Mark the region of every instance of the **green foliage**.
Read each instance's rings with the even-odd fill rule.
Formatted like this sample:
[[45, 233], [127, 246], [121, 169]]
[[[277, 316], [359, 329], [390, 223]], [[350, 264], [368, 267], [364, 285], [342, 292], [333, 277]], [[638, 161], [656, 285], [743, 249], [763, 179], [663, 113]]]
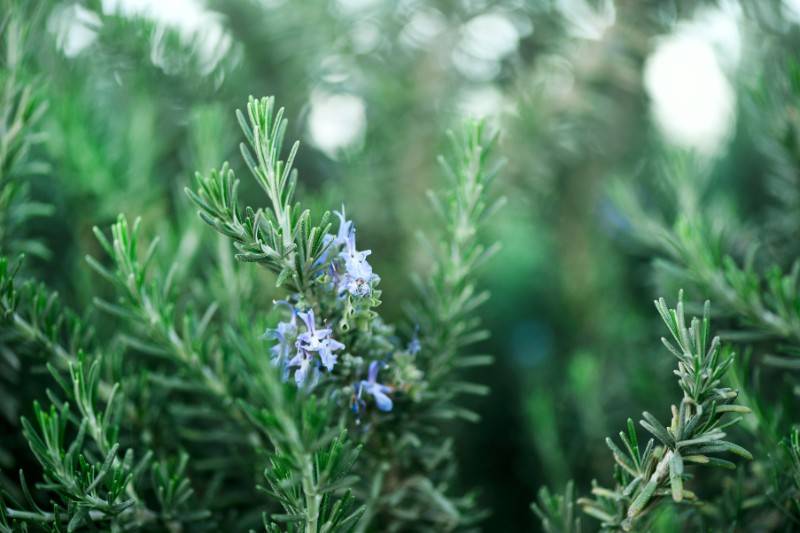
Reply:
[[[792, 197], [789, 190], [800, 165], [794, 140], [795, 120], [786, 111], [798, 94], [794, 60], [781, 60], [763, 67], [770, 76], [746, 93], [749, 125], [758, 136], [757, 146], [769, 168], [765, 181], [770, 200], [763, 206], [764, 214], [740, 223], [732, 214], [731, 201], [713, 194], [715, 179], [708, 165], [698, 165], [696, 159], [680, 155], [660, 159], [666, 202], [657, 209], [646, 207], [638, 189], [621, 187], [615, 191], [619, 203], [636, 228], [633, 235], [648, 247], [655, 258], [657, 278], [662, 285], [688, 284], [711, 297], [730, 324], [725, 336], [731, 341], [740, 343], [745, 356], [734, 364], [731, 379], [754, 414], [744, 424], [753, 437], [757, 465], [753, 469], [755, 480], [746, 486], [739, 486], [724, 497], [717, 516], [722, 520], [735, 520], [743, 524], [787, 520], [796, 524], [798, 519], [793, 493], [791, 446], [784, 446], [794, 424], [792, 398], [796, 393], [797, 346], [800, 339], [797, 284], [800, 271], [789, 234], [790, 219], [775, 215]], [[770, 42], [768, 52], [774, 53], [781, 48]]]
[[797, 428], [793, 428], [786, 446], [790, 455], [792, 468], [791, 473], [794, 483], [793, 493], [791, 497], [796, 509], [800, 503], [798, 500], [796, 491], [800, 489], [800, 430]]
[[[452, 163], [442, 162], [450, 181], [446, 194], [430, 195], [444, 231], [433, 249], [432, 273], [418, 284], [420, 297], [409, 313], [420, 345], [418, 357], [402, 349], [392, 354], [394, 390], [404, 392], [411, 402], [401, 404], [407, 412], [393, 420], [391, 428], [384, 423], [364, 435], [363, 471], [369, 473], [366, 486], [356, 487], [356, 494], [366, 499], [363, 508], [345, 512], [344, 503], [331, 508], [328, 486], [338, 490], [358, 480], [345, 470], [322, 474], [317, 451], [332, 445], [329, 454], [339, 456], [342, 436], [328, 444], [331, 420], [339, 420], [334, 427], [352, 423], [334, 413], [316, 414], [312, 396], [298, 412], [295, 399], [283, 397], [287, 391], [264, 376], [254, 389], [271, 392], [263, 403], [272, 407], [251, 413], [250, 417], [258, 421], [278, 454], [266, 472], [270, 491], [281, 503], [285, 512], [271, 520], [305, 521], [305, 531], [337, 527], [354, 527], [361, 532], [377, 521], [392, 531], [405, 524], [429, 522], [436, 527], [449, 529], [476, 521], [483, 514], [472, 511], [474, 496], [455, 498], [447, 494], [454, 470], [445, 462], [452, 445], [448, 439], [431, 439], [438, 420], [460, 417], [475, 421], [475, 415], [457, 405], [454, 398], [464, 392], [486, 394], [483, 386], [457, 381], [456, 368], [488, 363], [487, 356], [458, 356], [462, 347], [486, 337], [472, 313], [487, 298], [487, 293], [477, 292], [472, 279], [477, 268], [487, 260], [495, 249], [480, 246], [476, 230], [491, 212], [485, 195], [496, 171], [487, 169], [489, 151], [494, 140], [485, 135], [482, 123], [469, 124], [461, 136], [454, 136]], [[295, 142], [285, 163], [280, 157], [286, 126], [283, 109], [275, 111], [273, 99], [249, 99], [247, 120], [241, 112], [237, 116], [250, 148], [242, 144], [243, 159], [271, 203], [268, 210], [246, 208], [244, 216], [237, 204], [237, 181], [228, 165], [204, 178], [198, 177], [198, 192], [187, 191], [204, 221], [232, 240], [240, 261], [262, 263], [276, 274], [279, 287], [286, 282], [292, 305], [307, 305], [338, 327], [332, 328], [360, 347], [378, 354], [393, 346], [385, 332], [389, 331], [373, 308], [379, 304], [380, 291], [373, 287], [367, 297], [330, 294], [330, 286], [342, 273], [328, 274], [324, 257], [332, 254], [327, 211], [317, 224], [312, 224], [310, 211], [291, 204], [297, 178], [291, 167], [299, 146]], [[361, 357], [354, 358], [348, 353], [343, 357], [348, 373], [366, 366]], [[372, 431], [390, 431], [386, 439], [373, 435]], [[317, 420], [320, 425], [305, 426], [307, 420]], [[342, 377], [340, 385], [353, 379]], [[349, 386], [352, 395], [361, 394]], [[256, 367], [252, 374], [263, 375]]]
[[640, 425], [653, 436], [644, 446], [640, 446], [633, 421], [629, 418], [627, 431], [619, 434], [624, 450], [609, 437], [606, 441], [614, 456], [616, 487], [610, 490], [595, 485], [592, 491], [596, 498], [580, 500], [586, 513], [603, 521], [603, 527], [628, 530], [640, 527], [637, 523], [647, 517], [669, 493], [675, 503], [696, 500], [696, 495], [683, 487], [688, 475], [684, 465], [691, 464], [735, 468], [735, 464], [716, 455], [729, 452], [752, 460], [752, 455], [742, 447], [725, 439], [725, 430], [741, 421], [741, 416], [725, 416], [748, 413], [750, 409], [735, 403], [739, 392], [724, 386], [723, 379], [733, 361], [732, 356], [721, 347], [719, 337], [710, 338], [710, 307], [707, 301], [702, 320], [694, 317], [687, 328], [682, 293], [675, 309], [669, 309], [663, 299], [656, 301], [656, 307], [674, 342], [662, 338], [662, 342], [678, 361], [676, 373], [683, 396], [677, 407], [673, 405], [670, 425], [666, 427], [652, 414], [644, 412]]
[[491, 364], [491, 356], [466, 353], [463, 348], [487, 338], [488, 333], [481, 326], [476, 310], [488, 299], [488, 292], [478, 290], [473, 280], [477, 269], [497, 251], [497, 246], [485, 248], [478, 239], [478, 230], [502, 203], [502, 199], [490, 204], [486, 200], [486, 192], [497, 171], [488, 158], [496, 137], [486, 135], [483, 123], [472, 123], [459, 134], [450, 134], [451, 156], [439, 159], [448, 179], [448, 188], [439, 194], [429, 193], [440, 230], [427, 240], [422, 237], [422, 246], [433, 259], [431, 270], [425, 277], [414, 277], [418, 297], [407, 306], [407, 315], [417, 330], [421, 348], [415, 363], [395, 355], [399, 379], [415, 398], [414, 417], [395, 430], [393, 441], [374, 469], [373, 487], [386, 483], [386, 477], [399, 475], [395, 470], [407, 460], [424, 474], [404, 472], [406, 468], [399, 467], [401, 478], [379, 504], [399, 523], [429, 524], [434, 528], [445, 529], [476, 523], [485, 513], [474, 510], [475, 494], [454, 499], [448, 495], [455, 471], [447, 462], [452, 450], [452, 441], [430, 438], [442, 422], [459, 418], [477, 423], [479, 417], [459, 404], [463, 394], [484, 395], [489, 391], [484, 385], [463, 381], [458, 370]]
[[[800, 452], [797, 412], [800, 324], [798, 242], [800, 191], [798, 22], [790, 2], [448, 2], [188, 2], [173, 20], [157, 20], [162, 9], [132, 12], [134, 2], [0, 0], [0, 531], [516, 531], [583, 531], [618, 529], [657, 531], [792, 531], [800, 527]], [[669, 56], [699, 45], [697, 59], [717, 61], [736, 98], [729, 136], [714, 153], [683, 153], [687, 139], [664, 135], [663, 95], [706, 89], [677, 62], [667, 92], [654, 85]], [[676, 358], [650, 357], [655, 317], [645, 307], [655, 294], [674, 294], [681, 286], [698, 299], [657, 307], [669, 330], [668, 350]], [[441, 170], [433, 157], [446, 127], [475, 112], [490, 122], [471, 121], [445, 139]], [[420, 201], [440, 170], [445, 174], [426, 211]], [[713, 301], [717, 342], [709, 334], [706, 297]], [[277, 96], [249, 100], [242, 112], [230, 113], [254, 90]], [[613, 478], [602, 438], [624, 428], [608, 445], [613, 455]], [[627, 418], [633, 406], [644, 412], [640, 426]], [[669, 424], [656, 415], [673, 402]], [[497, 158], [508, 162], [496, 184]], [[733, 467], [735, 454], [753, 458]], [[494, 201], [496, 186], [510, 201]]]
[[158, 241], [154, 240], [140, 259], [139, 255], [139, 220], [130, 227], [125, 217], [121, 216], [111, 229], [112, 237], [111, 242], [95, 227], [95, 233], [103, 248], [112, 260], [114, 271], [110, 270], [91, 257], [86, 257], [89, 264], [102, 276], [114, 285], [119, 296], [116, 304], [99, 299], [95, 301], [98, 307], [129, 323], [138, 335], [125, 337], [124, 341], [147, 353], [165, 356], [186, 372], [210, 394], [217, 396], [224, 404], [233, 404], [233, 399], [226, 384], [217, 375], [214, 367], [222, 364], [220, 353], [211, 351], [215, 345], [203, 342], [209, 323], [216, 309], [215, 305], [209, 306], [200, 317], [188, 311], [180, 321], [176, 311], [176, 292], [172, 283], [174, 271], [168, 273], [164, 276], [153, 276], [149, 269], [152, 264]]
[[248, 119], [238, 110], [237, 117], [248, 143], [240, 146], [245, 163], [270, 201], [270, 210], [254, 210], [248, 208], [243, 215], [238, 208], [237, 192], [238, 184], [231, 169], [225, 165], [218, 171], [213, 171], [207, 179], [197, 175], [199, 189], [196, 194], [187, 188], [187, 192], [200, 209], [200, 217], [219, 232], [233, 239], [240, 260], [262, 263], [276, 273], [278, 287], [290, 279], [290, 289], [305, 292], [312, 279], [323, 267], [318, 261], [324, 250], [323, 238], [330, 226], [327, 222], [330, 213], [323, 214], [321, 222], [315, 225], [310, 220], [310, 210], [301, 210], [300, 204], [292, 204], [298, 175], [292, 166], [300, 143], [294, 142], [286, 161], [280, 159], [287, 124], [283, 108], [275, 111], [274, 96], [257, 100], [251, 97], [247, 105]]
[[428, 194], [437, 217], [435, 224], [442, 229], [433, 242], [423, 241], [425, 247], [434, 259], [432, 271], [424, 278], [416, 277], [415, 284], [420, 296], [417, 304], [409, 308], [408, 314], [419, 326], [423, 335], [429, 339], [431, 352], [436, 359], [431, 360], [428, 378], [433, 385], [438, 385], [439, 380], [449, 380], [454, 367], [489, 363], [489, 359], [478, 357], [456, 358], [457, 347], [470, 345], [486, 338], [487, 332], [479, 327], [479, 320], [473, 312], [488, 299], [488, 292], [478, 290], [472, 280], [476, 270], [498, 251], [499, 244], [487, 249], [478, 240], [477, 230], [503, 203], [502, 199], [487, 205], [485, 191], [490, 187], [498, 169], [489, 167], [488, 155], [497, 137], [486, 138], [483, 125], [476, 122], [458, 136], [451, 134], [452, 159], [439, 158], [448, 180], [448, 188], [440, 195]]
[[581, 533], [581, 519], [575, 515], [574, 483], [570, 481], [566, 486], [564, 494], [551, 494], [547, 487], [543, 487], [539, 490], [538, 503], [533, 503], [531, 507], [541, 521], [543, 530], [547, 533]]
[[[269, 531], [346, 531], [371, 529], [378, 520], [392, 530], [424, 521], [449, 530], [477, 519], [473, 498], [449, 495], [454, 468], [446, 464], [451, 441], [433, 436], [437, 420], [475, 416], [457, 406], [454, 397], [463, 392], [485, 393], [484, 387], [462, 383], [453, 377], [461, 347], [486, 336], [469, 315], [487, 296], [476, 294], [471, 276], [489, 254], [478, 243], [476, 229], [486, 215], [485, 193], [493, 174], [486, 171], [488, 147], [480, 124], [470, 125], [454, 154], [452, 197], [442, 196], [449, 207], [441, 213], [447, 229], [433, 266], [432, 284], [420, 291], [420, 306], [429, 318], [418, 327], [420, 349], [398, 349], [390, 328], [372, 309], [380, 303], [376, 277], [369, 281], [369, 295], [335, 288], [341, 274], [326, 270], [322, 254], [332, 255], [327, 212], [319, 225], [310, 224], [310, 213], [290, 204], [297, 178], [291, 170], [297, 144], [286, 164], [278, 158], [286, 124], [270, 99], [250, 100], [250, 126], [238, 115], [259, 164], [245, 147], [242, 155], [272, 204], [269, 210], [238, 212], [233, 174], [226, 168], [199, 182], [200, 193], [190, 193], [205, 221], [233, 240], [239, 260], [263, 262], [291, 292], [292, 305], [316, 309], [348, 347], [335, 373], [316, 386], [287, 383], [263, 355], [264, 349], [242, 310], [237, 323], [224, 323], [213, 299], [181, 297], [184, 280], [177, 257], [163, 273], [156, 240], [143, 247], [139, 218], [131, 226], [122, 214], [111, 227], [110, 238], [96, 227], [94, 232], [107, 258], [86, 257], [90, 267], [113, 286], [113, 297], [95, 298], [95, 305], [116, 320], [113, 337], [103, 345], [112, 357], [86, 356], [89, 340], [82, 330], [84, 322], [60, 311], [42, 286], [18, 290], [8, 261], [1, 262], [4, 319], [23, 341], [46, 347], [48, 368], [70, 403], [49, 391], [50, 410], [34, 404], [35, 425], [22, 418], [22, 432], [43, 472], [44, 483], [36, 485], [49, 499], [50, 510], [40, 505], [21, 478], [22, 505], [10, 498], [3, 515], [4, 524], [35, 524], [54, 530], [93, 527], [128, 530], [164, 526], [170, 529], [211, 526], [214, 516], [231, 521], [233, 509], [239, 509], [238, 528], [247, 523], [262, 499], [264, 527]], [[349, 408], [364, 409], [361, 389], [376, 379], [364, 380], [368, 357], [392, 358], [391, 390], [404, 414], [381, 416], [369, 412], [354, 418]], [[233, 483], [239, 495], [220, 501], [217, 495]], [[199, 501], [190, 478], [203, 487], [208, 508]], [[262, 467], [265, 484], [246, 483]], [[485, 357], [467, 357], [465, 365], [487, 362]], [[213, 425], [214, 431], [195, 430], [191, 424]], [[202, 300], [210, 301], [201, 313], [194, 312]]]
[[30, 28], [23, 22], [23, 14], [38, 20], [37, 13], [28, 13], [24, 7], [4, 2], [3, 14], [0, 19], [0, 33], [3, 37], [0, 46], [0, 248], [10, 255], [24, 252], [42, 255], [46, 254], [46, 249], [37, 241], [21, 237], [26, 231], [25, 223], [32, 218], [49, 214], [50, 208], [46, 205], [29, 199], [30, 183], [26, 180], [30, 175], [43, 170], [41, 163], [30, 157], [31, 149], [42, 139], [37, 127], [48, 106], [26, 68], [27, 55], [29, 51]]

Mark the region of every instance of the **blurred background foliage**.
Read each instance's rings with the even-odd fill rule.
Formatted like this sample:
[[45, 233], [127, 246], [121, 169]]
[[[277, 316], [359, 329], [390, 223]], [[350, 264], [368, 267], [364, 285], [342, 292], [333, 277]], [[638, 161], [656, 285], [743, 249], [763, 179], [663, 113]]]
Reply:
[[[17, 227], [28, 237], [26, 271], [57, 290], [72, 309], [87, 310], [99, 289], [83, 258], [100, 254], [91, 227], [111, 225], [118, 213], [141, 217], [145, 235], [161, 235], [163, 258], [176, 257], [193, 290], [224, 302], [227, 288], [204, 283], [207, 265], [231, 260], [225, 244], [202, 227], [183, 192], [195, 171], [206, 172], [227, 159], [240, 172], [234, 111], [250, 95], [275, 95], [290, 119], [289, 138], [301, 138], [300, 186], [312, 205], [334, 208], [345, 201], [382, 282], [385, 313], [392, 318], [403, 312], [395, 302], [411, 288], [407, 272], [426, 257], [411, 231], [421, 219], [420, 201], [439, 173], [433, 156], [441, 150], [445, 130], [471, 115], [487, 116], [502, 132], [500, 146], [506, 165], [499, 186], [510, 202], [491, 222], [491, 234], [504, 248], [484, 276], [493, 298], [483, 313], [493, 336], [483, 347], [497, 362], [478, 377], [494, 391], [472, 405], [483, 416], [480, 424], [455, 427], [464, 487], [481, 487], [481, 502], [493, 512], [484, 525], [487, 531], [522, 531], [539, 527], [529, 507], [539, 486], [563, 487], [569, 478], [585, 493], [592, 478], [609, 479], [609, 459], [602, 440], [624, 426], [625, 418], [645, 409], [660, 412], [677, 391], [670, 377], [673, 362], [660, 351], [661, 326], [650, 302], [659, 295], [674, 297], [675, 282], [652, 264], [657, 254], [617, 198], [636, 194], [646, 215], [669, 222], [690, 201], [737, 236], [731, 250], [742, 251], [756, 227], [765, 229], [768, 259], [788, 267], [796, 254], [800, 194], [798, 169], [796, 57], [800, 23], [799, 2], [652, 0], [399, 0], [90, 0], [23, 3], [30, 21], [25, 38], [37, 44], [18, 62], [15, 73], [35, 88], [35, 99], [48, 104], [40, 121], [41, 142], [34, 144], [29, 196], [54, 210]], [[221, 306], [269, 307], [274, 285], [267, 274], [230, 265], [229, 283], [241, 284], [250, 299]], [[254, 181], [242, 183], [243, 204], [261, 205]], [[697, 195], [673, 197], [672, 174], [680, 176]], [[99, 317], [100, 329], [115, 330], [113, 321]], [[693, 301], [716, 296], [696, 290]]]

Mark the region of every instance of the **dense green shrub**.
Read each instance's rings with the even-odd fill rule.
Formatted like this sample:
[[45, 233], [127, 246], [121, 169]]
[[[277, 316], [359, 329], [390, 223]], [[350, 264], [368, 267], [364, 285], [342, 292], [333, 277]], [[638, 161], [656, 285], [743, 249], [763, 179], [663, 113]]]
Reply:
[[[208, 0], [202, 2], [150, 2], [168, 20], [132, 9], [138, 2], [0, 0], [0, 531], [795, 531], [800, 523], [800, 433], [796, 413], [800, 303], [798, 299], [799, 145], [798, 9], [790, 2]], [[667, 126], [670, 118], [705, 115], [710, 84], [730, 116], [683, 139]], [[682, 96], [684, 114], [670, 117], [662, 107], [664, 95]], [[665, 53], [683, 53], [666, 78], [654, 74]]]

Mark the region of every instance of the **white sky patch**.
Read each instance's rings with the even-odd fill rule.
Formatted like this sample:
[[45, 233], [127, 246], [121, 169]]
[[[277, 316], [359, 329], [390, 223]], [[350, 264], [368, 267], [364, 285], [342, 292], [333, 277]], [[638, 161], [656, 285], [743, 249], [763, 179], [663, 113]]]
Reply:
[[738, 65], [741, 55], [742, 39], [739, 24], [742, 14], [740, 5], [733, 0], [721, 1], [719, 8], [706, 8], [699, 11], [693, 21], [682, 27], [682, 31], [701, 38], [710, 44], [713, 48], [717, 58], [724, 70], [734, 71]]
[[498, 74], [502, 60], [517, 49], [520, 36], [519, 31], [507, 15], [499, 12], [491, 12], [474, 17], [463, 26], [460, 40], [453, 52], [453, 60], [456, 68], [466, 76], [474, 80], [487, 81], [493, 78]]
[[284, 5], [288, 0], [261, 0], [262, 3], [266, 8], [271, 9], [275, 9], [280, 7]]
[[353, 15], [362, 13], [365, 11], [375, 7], [380, 4], [382, 0], [335, 0], [336, 5], [343, 14]]
[[737, 12], [722, 7], [700, 12], [692, 22], [680, 26], [671, 34], [662, 39], [646, 62], [644, 73], [644, 83], [651, 100], [651, 110], [658, 126], [667, 140], [677, 145], [691, 148], [708, 155], [712, 155], [719, 150], [729, 137], [733, 129], [735, 114], [735, 93], [723, 69], [723, 65], [729, 69], [734, 69], [739, 58], [741, 41], [736, 22]]
[[613, 0], [605, 0], [594, 7], [585, 0], [558, 0], [557, 5], [558, 10], [567, 22], [567, 30], [570, 35], [580, 38], [594, 40], [600, 40], [608, 29], [616, 22], [616, 13]]
[[363, 99], [355, 95], [342, 93], [329, 93], [321, 91], [313, 91], [311, 98], [311, 109], [309, 114], [307, 127], [312, 143], [331, 157], [335, 157], [341, 150], [354, 147], [362, 143], [367, 124], [366, 115], [366, 107]]
[[363, 54], [368, 54], [376, 49], [380, 43], [381, 39], [381, 31], [378, 25], [370, 21], [367, 20], [354, 23], [351, 30], [351, 40], [353, 44], [353, 48], [356, 53]]
[[414, 10], [408, 22], [403, 28], [400, 34], [400, 42], [407, 46], [415, 48], [419, 48], [428, 44], [446, 28], [447, 20], [440, 11], [433, 9], [420, 8]]
[[102, 8], [105, 13], [114, 13], [129, 17], [138, 16], [144, 17], [169, 27], [177, 29], [184, 39], [194, 39], [199, 36], [194, 42], [199, 45], [198, 51], [206, 69], [210, 71], [222, 58], [229, 49], [232, 42], [230, 37], [225, 31], [216, 14], [204, 8], [198, 0], [102, 0]]
[[800, 0], [784, 0], [783, 5], [783, 11], [786, 16], [796, 23], [800, 23]]
[[347, 56], [332, 54], [321, 59], [319, 66], [319, 75], [321, 80], [329, 84], [337, 84], [345, 81], [353, 75], [353, 67]]
[[502, 110], [504, 102], [503, 94], [498, 88], [491, 85], [483, 86], [463, 91], [459, 98], [458, 105], [459, 110], [464, 116], [477, 119], [487, 118], [491, 120], [497, 118]]
[[49, 22], [50, 31], [56, 34], [58, 46], [67, 57], [74, 57], [94, 42], [97, 36], [97, 30], [101, 23], [96, 14], [79, 5], [72, 5], [67, 7], [57, 8]]

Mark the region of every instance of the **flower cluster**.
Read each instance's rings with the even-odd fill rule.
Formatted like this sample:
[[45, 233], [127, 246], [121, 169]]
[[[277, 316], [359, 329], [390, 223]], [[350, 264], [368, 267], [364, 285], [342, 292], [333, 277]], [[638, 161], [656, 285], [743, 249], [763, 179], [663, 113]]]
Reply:
[[[294, 304], [285, 301], [275, 302], [289, 308], [291, 314], [289, 318], [278, 323], [274, 329], [268, 329], [264, 337], [276, 341], [270, 349], [272, 364], [282, 369], [284, 380], [288, 380], [292, 374], [298, 387], [314, 387], [318, 382], [322, 371], [333, 372], [345, 344], [332, 337], [334, 329], [346, 335], [350, 328], [349, 320], [361, 325], [358, 330], [361, 341], [340, 337], [368, 357], [388, 358], [392, 351], [399, 348], [390, 337], [391, 331], [384, 331], [379, 317], [368, 309], [379, 303], [379, 292], [375, 288], [379, 280], [367, 259], [371, 251], [357, 249], [354, 223], [346, 218], [344, 207], [335, 213], [339, 220], [338, 232], [324, 235], [324, 251], [316, 263], [320, 271], [317, 287], [322, 291], [316, 295], [318, 311], [325, 314], [323, 322], [332, 326], [317, 326], [314, 309], [303, 304], [304, 298], [297, 294], [289, 298]], [[393, 410], [393, 402], [389, 395], [395, 388], [378, 382], [378, 372], [386, 364], [375, 360], [369, 364], [366, 379], [361, 379], [363, 375], [349, 373], [348, 368], [361, 369], [363, 359], [357, 356], [355, 368], [346, 363], [337, 374], [341, 381], [353, 383], [353, 410], [358, 414], [366, 405], [365, 396], [372, 396], [378, 410], [386, 412]], [[416, 334], [407, 351], [413, 353], [419, 350]]]
[[373, 271], [371, 266], [367, 261], [367, 257], [371, 254], [370, 250], [358, 251], [356, 247], [356, 231], [352, 221], [347, 220], [344, 207], [335, 213], [339, 219], [339, 226], [336, 234], [328, 233], [323, 240], [327, 248], [325, 253], [320, 259], [321, 264], [328, 263], [328, 271], [333, 279], [337, 294], [341, 296], [348, 294], [360, 298], [368, 297], [372, 294], [374, 286], [381, 280]]
[[393, 407], [392, 399], [386, 394], [392, 392], [392, 387], [377, 382], [378, 373], [382, 364], [377, 361], [370, 362], [367, 380], [362, 380], [357, 384], [353, 404], [353, 410], [357, 413], [366, 406], [362, 397], [363, 393], [371, 395], [375, 402], [378, 409], [385, 412], [391, 411]]
[[[311, 383], [315, 383], [318, 378], [320, 363], [328, 372], [332, 371], [338, 359], [334, 352], [343, 349], [344, 345], [331, 337], [332, 332], [330, 328], [316, 328], [313, 309], [309, 309], [306, 313], [297, 313], [305, 325], [306, 331], [298, 335], [296, 343], [297, 353], [288, 363], [289, 368], [296, 367], [295, 378], [298, 385], [302, 385], [309, 377], [309, 372], [312, 372]], [[314, 357], [315, 353], [319, 357]]]
[[291, 314], [290, 320], [279, 322], [275, 329], [268, 329], [263, 338], [270, 339], [277, 341], [270, 349], [272, 364], [277, 367], [281, 367], [284, 371], [283, 378], [287, 380], [289, 371], [288, 363], [292, 354], [295, 340], [298, 332], [297, 321], [297, 313], [294, 307], [286, 301], [279, 301], [276, 305], [282, 304], [287, 306], [290, 310]]
[[[274, 329], [268, 329], [263, 337], [277, 341], [271, 348], [271, 361], [274, 366], [282, 368], [284, 380], [288, 380], [290, 373], [294, 368], [294, 378], [298, 387], [315, 385], [319, 381], [321, 367], [329, 372], [333, 371], [338, 359], [336, 353], [346, 346], [332, 337], [332, 329], [327, 327], [317, 327], [314, 311], [310, 309], [304, 312], [298, 310], [286, 301], [275, 302], [288, 306], [292, 315], [288, 320], [279, 322]], [[358, 413], [367, 405], [362, 396], [366, 394], [372, 396], [378, 409], [385, 412], [391, 411], [393, 407], [392, 399], [388, 396], [394, 389], [377, 381], [378, 373], [383, 364], [375, 360], [369, 364], [367, 379], [358, 380], [354, 386], [353, 411]], [[300, 332], [298, 317], [304, 330]]]
[[[271, 349], [273, 364], [282, 368], [284, 373], [284, 379], [288, 379], [290, 371], [295, 368], [294, 379], [298, 386], [308, 385], [313, 386], [318, 381], [320, 373], [320, 367], [324, 367], [328, 372], [333, 370], [337, 361], [337, 356], [334, 352], [341, 350], [346, 346], [332, 337], [332, 328], [320, 328], [316, 327], [314, 311], [310, 309], [304, 312], [299, 312], [289, 304], [291, 309], [291, 317], [288, 321], [280, 322], [275, 329], [268, 329], [264, 337], [278, 341]], [[299, 334], [297, 321], [298, 316], [306, 330]]]

